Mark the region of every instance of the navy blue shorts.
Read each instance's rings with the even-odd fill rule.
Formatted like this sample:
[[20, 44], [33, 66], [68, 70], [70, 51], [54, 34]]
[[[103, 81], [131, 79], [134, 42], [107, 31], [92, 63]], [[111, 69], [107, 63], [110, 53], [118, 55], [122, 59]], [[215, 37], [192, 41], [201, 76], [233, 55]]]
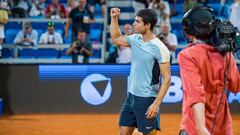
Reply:
[[119, 126], [137, 127], [139, 132], [146, 134], [150, 132], [155, 129], [160, 130], [160, 113], [158, 113], [157, 117], [152, 119], [147, 119], [145, 114], [150, 105], [154, 102], [155, 98], [156, 97], [139, 97], [134, 95], [130, 93], [128, 93], [127, 98], [126, 98], [121, 110], [120, 115], [119, 122]]

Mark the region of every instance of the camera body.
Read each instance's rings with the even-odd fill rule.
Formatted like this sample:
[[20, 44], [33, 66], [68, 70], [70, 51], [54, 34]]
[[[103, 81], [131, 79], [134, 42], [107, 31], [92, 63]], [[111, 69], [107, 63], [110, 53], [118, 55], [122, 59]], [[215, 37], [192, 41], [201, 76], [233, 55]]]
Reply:
[[224, 20], [216, 19], [214, 22], [214, 29], [212, 33], [212, 37], [210, 41], [214, 46], [221, 54], [225, 54], [227, 52], [232, 52], [230, 51], [236, 52], [239, 48], [240, 50], [240, 39], [239, 32], [237, 28], [233, 26], [229, 20]]
[[184, 34], [187, 34], [192, 35], [201, 40], [211, 44], [211, 45], [215, 47], [220, 54], [224, 55], [228, 52], [236, 52], [239, 48], [240, 50], [240, 39], [239, 32], [237, 28], [233, 26], [229, 20], [224, 20], [218, 19], [215, 17], [214, 10], [211, 8], [204, 6], [197, 6], [192, 9], [191, 9], [184, 15], [182, 23], [182, 27]]
[[165, 37], [163, 33], [161, 33], [159, 34], [159, 38], [162, 42], [165, 38]]
[[76, 45], [76, 49], [81, 50], [84, 45], [79, 39], [76, 43], [77, 47]]

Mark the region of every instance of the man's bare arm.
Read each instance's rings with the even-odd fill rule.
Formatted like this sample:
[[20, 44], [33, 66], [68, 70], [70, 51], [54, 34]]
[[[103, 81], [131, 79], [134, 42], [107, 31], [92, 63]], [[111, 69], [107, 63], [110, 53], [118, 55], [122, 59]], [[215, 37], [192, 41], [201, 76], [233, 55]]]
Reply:
[[128, 47], [129, 45], [126, 39], [121, 33], [119, 29], [118, 18], [120, 14], [120, 9], [118, 8], [112, 8], [111, 11], [110, 15], [111, 15], [110, 33], [111, 37], [112, 43], [118, 46], [124, 46]]

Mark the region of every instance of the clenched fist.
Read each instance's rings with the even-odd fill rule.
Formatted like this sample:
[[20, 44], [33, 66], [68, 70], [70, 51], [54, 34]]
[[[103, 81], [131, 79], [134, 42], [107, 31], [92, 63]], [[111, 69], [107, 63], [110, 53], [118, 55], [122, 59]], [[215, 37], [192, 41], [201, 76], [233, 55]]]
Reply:
[[118, 8], [111, 8], [111, 11], [110, 15], [112, 18], [116, 18], [119, 17], [120, 13], [120, 9]]

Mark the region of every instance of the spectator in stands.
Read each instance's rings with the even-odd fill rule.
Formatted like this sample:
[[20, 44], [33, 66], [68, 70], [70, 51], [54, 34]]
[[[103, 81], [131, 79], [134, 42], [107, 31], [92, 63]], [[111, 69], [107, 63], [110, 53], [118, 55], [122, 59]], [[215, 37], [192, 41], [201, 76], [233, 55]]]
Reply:
[[32, 3], [32, 7], [29, 13], [30, 16], [41, 16], [45, 15], [45, 8], [46, 4], [45, 6], [45, 0], [33, 0]]
[[66, 18], [67, 14], [66, 10], [63, 4], [60, 3], [59, 0], [52, 0], [52, 3], [51, 4], [47, 6], [46, 11], [46, 18], [56, 19], [65, 18]]
[[28, 17], [28, 12], [31, 6], [29, 5], [31, 5], [30, 2], [31, 4], [30, 0], [10, 0], [10, 3], [9, 1], [11, 9], [12, 17], [17, 18], [24, 18]]
[[48, 25], [48, 31], [42, 34], [39, 41], [39, 44], [63, 44], [63, 40], [61, 34], [57, 32], [55, 32], [54, 23], [55, 22], [49, 22]]
[[235, 0], [233, 4], [231, 6], [230, 20], [233, 25], [238, 28], [239, 31], [240, 29], [240, 19], [239, 21], [240, 13], [240, 0]]
[[79, 6], [73, 9], [70, 13], [67, 20], [65, 27], [65, 37], [68, 37], [68, 32], [71, 22], [72, 24], [72, 41], [74, 41], [76, 39], [78, 30], [80, 29], [84, 29], [86, 31], [87, 35], [87, 37], [90, 31], [90, 23], [94, 22], [94, 18], [93, 14], [87, 7], [87, 1], [85, 0], [79, 0]]
[[[118, 57], [117, 62], [120, 63], [131, 63], [131, 49], [130, 47], [118, 46]], [[133, 30], [132, 25], [128, 24], [125, 24], [124, 27], [124, 35], [127, 36], [133, 34]]]
[[3, 9], [7, 10], [9, 13], [10, 8], [9, 5], [9, 1], [7, 0], [0, 0], [0, 8]]
[[164, 21], [161, 25], [161, 33], [157, 36], [166, 46], [169, 50], [171, 55], [170, 56], [170, 63], [172, 63], [172, 60], [175, 59], [175, 53], [176, 47], [178, 44], [177, 38], [175, 34], [171, 33], [170, 32], [169, 28], [169, 24], [165, 22]]
[[38, 39], [38, 35], [37, 31], [32, 29], [32, 26], [30, 22], [26, 22], [23, 27], [23, 30], [19, 31], [19, 32], [15, 38], [14, 40], [14, 44], [26, 46], [36, 46], [37, 44]]
[[[154, 9], [158, 16], [158, 20], [157, 24], [159, 24], [161, 24], [164, 20], [164, 22], [168, 22], [170, 25], [170, 12], [169, 3], [167, 1], [159, 0], [153, 0], [149, 5], [148, 9], [149, 8], [150, 9]], [[155, 28], [155, 33], [160, 33], [160, 29], [159, 25], [157, 25], [159, 26]]]
[[66, 52], [66, 55], [72, 55], [72, 63], [89, 63], [89, 58], [92, 54], [92, 47], [91, 43], [87, 40], [87, 35], [86, 31], [82, 29], [83, 30], [79, 30], [77, 36], [77, 40], [73, 42], [71, 46], [70, 46]]
[[170, 7], [170, 17], [177, 15], [176, 10], [177, 0], [168, 0]]
[[0, 57], [2, 57], [2, 50], [3, 40], [5, 37], [4, 30], [4, 26], [8, 21], [8, 11], [7, 2], [1, 2], [0, 5]]
[[66, 12], [67, 10], [67, 16], [68, 18], [70, 11], [71, 13], [72, 8], [73, 10], [74, 8], [79, 6], [79, 0], [68, 0], [67, 3]]
[[90, 4], [89, 2], [90, 6], [89, 8], [90, 10], [94, 15], [95, 7], [95, 5], [98, 4], [101, 6], [102, 15], [104, 18], [106, 11], [105, 12], [106, 8], [106, 4], [105, 0], [90, 0]]

